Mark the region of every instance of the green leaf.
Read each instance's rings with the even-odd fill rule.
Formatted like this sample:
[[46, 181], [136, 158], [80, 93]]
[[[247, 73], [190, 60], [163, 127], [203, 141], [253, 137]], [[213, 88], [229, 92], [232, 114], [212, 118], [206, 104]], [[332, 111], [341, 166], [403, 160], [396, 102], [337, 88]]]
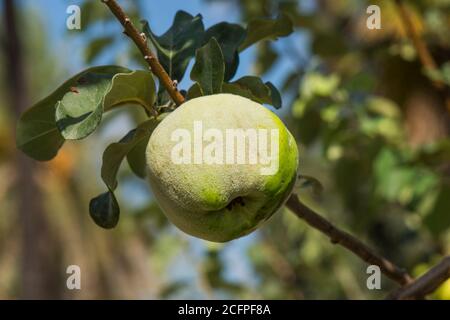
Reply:
[[115, 75], [112, 81], [112, 86], [104, 98], [104, 111], [108, 111], [114, 107], [124, 104], [132, 103], [140, 105], [149, 113], [153, 111], [156, 98], [156, 87], [152, 73], [148, 71], [137, 70], [130, 73], [123, 73]]
[[239, 64], [239, 54], [238, 50], [245, 38], [246, 32], [244, 28], [237, 24], [233, 24], [225, 22], [221, 22], [208, 28], [205, 33], [203, 44], [205, 44], [213, 37], [216, 39], [220, 46], [224, 57], [225, 67], [225, 73], [224, 80], [227, 81], [231, 79], [235, 75], [237, 68]]
[[270, 39], [275, 40], [279, 37], [285, 37], [293, 32], [293, 26], [292, 22], [289, 17], [285, 14], [281, 14], [275, 19], [257, 19], [249, 22], [247, 29], [247, 35], [243, 43], [239, 46], [239, 52], [244, 50], [255, 43], [262, 40], [266, 40]]
[[222, 86], [224, 78], [224, 74], [225, 68], [223, 55], [219, 45], [215, 38], [211, 38], [206, 45], [197, 50], [195, 63], [190, 75], [191, 79], [199, 84], [202, 91], [203, 95], [210, 95], [222, 92]]
[[55, 110], [57, 102], [62, 99], [67, 92], [69, 92], [71, 87], [75, 87], [79, 85], [79, 81], [88, 73], [100, 73], [106, 70], [116, 70], [122, 72], [127, 69], [115, 66], [100, 66], [87, 69], [74, 76], [68, 80], [47, 97], [37, 103], [23, 113], [17, 123], [16, 144], [19, 149], [29, 156], [40, 161], [46, 161], [52, 159], [57, 153], [59, 149], [64, 143], [64, 139], [56, 126], [55, 119]]
[[[151, 124], [148, 124], [150, 134], [136, 143], [135, 147], [130, 150], [127, 155], [127, 161], [131, 170], [134, 174], [140, 178], [145, 178], [147, 175], [147, 170], [146, 151], [149, 139], [154, 129], [166, 116], [170, 114], [170, 112], [160, 114], [156, 119], [149, 120], [151, 121], [155, 121], [156, 123], [153, 128]], [[148, 126], [144, 123], [143, 125]]]
[[202, 92], [199, 84], [198, 83], [194, 83], [189, 89], [187, 93], [187, 98], [188, 100], [196, 98], [202, 96]]
[[103, 36], [105, 37], [100, 37], [95, 39], [91, 41], [87, 47], [85, 48], [84, 55], [85, 60], [87, 63], [91, 63], [100, 53], [114, 41], [114, 37], [112, 36]]
[[424, 221], [425, 225], [429, 228], [430, 231], [436, 235], [438, 235], [449, 228], [450, 228], [450, 185], [443, 185], [440, 190], [436, 200], [433, 207], [429, 213], [426, 217]]
[[277, 108], [281, 107], [281, 97], [277, 89], [270, 82], [264, 83], [259, 77], [251, 76], [245, 76], [232, 83], [223, 83], [223, 92], [234, 94], [246, 97], [256, 102], [261, 103], [265, 103], [270, 104]]
[[277, 109], [281, 108], [282, 106], [282, 100], [281, 95], [277, 88], [270, 82], [266, 82], [265, 85], [269, 87], [271, 94], [271, 100], [272, 100], [271, 104]]
[[117, 201], [114, 194], [111, 190], [106, 191], [108, 192], [103, 193], [96, 197], [92, 199], [89, 204], [89, 212], [91, 217], [97, 225], [106, 229], [110, 229], [115, 227], [119, 220], [120, 213], [120, 209]]
[[62, 100], [57, 103], [55, 112], [56, 124], [62, 135], [66, 140], [73, 139], [81, 139], [86, 137], [96, 129], [101, 120], [103, 112], [102, 104], [104, 96], [110, 87], [114, 74], [108, 73], [88, 73], [83, 78], [83, 83], [65, 94]]
[[136, 71], [127, 73], [90, 73], [85, 75], [83, 83], [72, 91], [67, 93], [57, 105], [56, 110], [56, 119], [58, 128], [65, 139], [82, 139], [86, 137], [90, 134], [97, 128], [101, 121], [103, 113], [117, 106], [129, 103], [141, 104], [149, 114], [153, 107], [155, 100], [155, 84], [150, 71]]
[[134, 174], [140, 178], [145, 178], [147, 174], [147, 167], [145, 154], [148, 142], [148, 139], [142, 139], [134, 148], [130, 150], [126, 157], [127, 157], [127, 161], [130, 168]]
[[118, 143], [113, 143], [106, 148], [103, 154], [103, 161], [101, 171], [101, 175], [103, 180], [110, 190], [114, 190], [117, 186], [117, 174], [120, 166], [125, 157], [134, 149], [141, 146], [142, 143], [147, 143], [152, 132], [159, 122], [153, 118], [143, 123], [128, 133]]
[[159, 61], [168, 73], [171, 79], [181, 81], [187, 68], [189, 61], [194, 55], [196, 50], [201, 44], [204, 32], [204, 28], [201, 15], [193, 16], [183, 11], [178, 11], [175, 16], [172, 26], [162, 36], [156, 36], [151, 30], [147, 21], [143, 21], [143, 28], [144, 32], [150, 40], [156, 49]]

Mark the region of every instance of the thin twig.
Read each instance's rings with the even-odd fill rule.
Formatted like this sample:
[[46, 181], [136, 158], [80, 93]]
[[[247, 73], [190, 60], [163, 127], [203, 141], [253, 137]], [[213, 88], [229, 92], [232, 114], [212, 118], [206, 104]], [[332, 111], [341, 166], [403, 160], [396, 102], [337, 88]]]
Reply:
[[400, 284], [405, 285], [411, 283], [412, 279], [406, 271], [397, 266], [386, 258], [380, 256], [358, 239], [344, 231], [340, 230], [331, 223], [299, 201], [298, 196], [294, 194], [286, 201], [286, 206], [295, 214], [300, 218], [306, 221], [309, 225], [327, 235], [333, 244], [339, 244], [352, 252], [366, 262], [372, 265], [377, 265], [386, 276]]
[[395, 291], [388, 296], [387, 299], [398, 299], [396, 300], [415, 299], [425, 296], [433, 292], [443, 283], [450, 278], [450, 256], [447, 256], [439, 263], [423, 275], [411, 283]]
[[182, 94], [178, 91], [176, 86], [150, 49], [148, 48], [145, 35], [139, 32], [137, 28], [133, 24], [130, 19], [115, 0], [100, 0], [104, 2], [119, 21], [125, 29], [125, 34], [131, 38], [142, 54], [149, 65], [151, 70], [160, 81], [171, 97], [177, 106], [182, 104], [185, 100]]

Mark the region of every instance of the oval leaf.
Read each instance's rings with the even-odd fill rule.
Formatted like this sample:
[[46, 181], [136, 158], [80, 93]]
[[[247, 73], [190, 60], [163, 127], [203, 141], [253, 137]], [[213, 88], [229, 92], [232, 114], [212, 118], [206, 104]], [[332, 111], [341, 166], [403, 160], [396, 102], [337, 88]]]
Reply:
[[117, 174], [121, 164], [125, 157], [135, 148], [139, 146], [143, 143], [146, 145], [151, 134], [159, 122], [154, 119], [150, 119], [128, 133], [117, 143], [113, 143], [106, 148], [103, 154], [103, 161], [101, 171], [101, 175], [104, 182], [108, 187], [109, 189], [114, 190], [117, 186]]
[[101, 121], [103, 113], [117, 106], [129, 103], [133, 103], [141, 105], [146, 109], [147, 113], [152, 112], [153, 105], [155, 101], [155, 84], [151, 72], [138, 70], [133, 72], [111, 74], [111, 73], [102, 74], [90, 73], [85, 76], [83, 84], [66, 94], [58, 104], [56, 110], [56, 116], [57, 126], [65, 139], [82, 139], [86, 137], [90, 134], [97, 128]]
[[113, 192], [110, 190], [92, 199], [89, 204], [89, 212], [91, 217], [96, 224], [103, 228], [108, 229], [114, 228], [117, 224], [119, 220], [120, 213], [120, 209], [117, 201]]
[[279, 37], [285, 37], [293, 32], [293, 25], [291, 19], [285, 14], [281, 14], [275, 19], [257, 19], [249, 22], [247, 29], [247, 35], [244, 41], [239, 48], [239, 52], [244, 50], [255, 43], [262, 40], [266, 40], [270, 39], [275, 40]]
[[57, 103], [55, 115], [56, 124], [62, 135], [67, 140], [76, 139], [80, 139], [84, 138], [94, 131], [100, 122], [103, 112], [102, 104], [104, 96], [108, 90], [111, 84], [112, 78], [115, 74], [105, 73], [88, 73], [83, 78], [83, 83], [76, 87], [64, 95], [63, 99]]
[[239, 56], [238, 51], [239, 47], [245, 39], [246, 33], [245, 29], [241, 26], [237, 24], [233, 24], [225, 22], [221, 22], [208, 28], [205, 33], [203, 44], [206, 44], [210, 39], [214, 37], [220, 45], [224, 57], [225, 67], [225, 73], [224, 80], [227, 81], [231, 79], [235, 75], [239, 62]]
[[232, 83], [223, 83], [223, 92], [239, 95], [246, 97], [256, 102], [260, 103], [264, 103], [272, 105], [276, 108], [281, 107], [281, 97], [278, 91], [273, 84], [269, 82], [265, 83], [258, 77], [252, 76], [245, 76]]
[[224, 78], [224, 70], [225, 72], [224, 59], [219, 44], [215, 38], [211, 38], [207, 44], [201, 48], [197, 50], [195, 63], [190, 75], [192, 80], [198, 83], [204, 96], [222, 92], [222, 86]]
[[23, 113], [17, 123], [16, 142], [17, 148], [29, 156], [40, 161], [46, 161], [51, 159], [56, 156], [57, 152], [64, 143], [64, 139], [56, 126], [55, 119], [55, 110], [57, 102], [63, 98], [66, 93], [70, 91], [71, 88], [79, 85], [79, 80], [89, 73], [100, 73], [104, 70], [109, 70], [113, 69], [122, 71], [125, 69], [115, 66], [98, 66], [82, 71], [65, 82], [50, 95], [39, 102]]
[[113, 77], [111, 88], [106, 95], [104, 99], [104, 111], [108, 111], [114, 107], [117, 106], [128, 103], [134, 103], [143, 106], [146, 111], [150, 114], [154, 112], [154, 105], [156, 98], [156, 87], [152, 73], [148, 71], [137, 70], [130, 73], [120, 73]]
[[182, 11], [178, 11], [175, 16], [172, 26], [162, 36], [156, 36], [150, 29], [148, 22], [142, 21], [144, 25], [143, 30], [154, 46], [157, 52], [158, 59], [164, 68], [168, 73], [171, 79], [181, 81], [187, 68], [190, 59], [194, 57], [195, 51], [201, 44], [204, 32], [204, 27], [201, 15], [193, 16], [186, 12]]

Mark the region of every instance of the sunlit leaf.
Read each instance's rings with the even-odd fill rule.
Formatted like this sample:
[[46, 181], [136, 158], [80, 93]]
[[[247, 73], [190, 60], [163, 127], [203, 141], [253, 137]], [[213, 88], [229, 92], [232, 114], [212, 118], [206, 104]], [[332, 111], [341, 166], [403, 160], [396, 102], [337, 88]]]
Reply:
[[84, 76], [81, 84], [74, 88], [64, 96], [62, 100], [58, 102], [56, 109], [56, 123], [58, 128], [65, 139], [82, 139], [88, 136], [97, 128], [101, 121], [103, 113], [117, 106], [129, 103], [137, 104], [142, 106], [146, 109], [148, 113], [151, 113], [155, 99], [155, 85], [152, 75], [149, 71], [136, 71], [127, 73], [89, 73]]
[[64, 139], [56, 126], [55, 119], [55, 113], [56, 105], [72, 87], [75, 88], [80, 84], [80, 80], [86, 75], [90, 73], [125, 72], [130, 70], [117, 66], [100, 66], [87, 69], [69, 79], [51, 94], [33, 106], [22, 114], [17, 124], [17, 130], [16, 141], [17, 147], [29, 156], [37, 160], [44, 161], [52, 159], [57, 153], [59, 149], [64, 143]]

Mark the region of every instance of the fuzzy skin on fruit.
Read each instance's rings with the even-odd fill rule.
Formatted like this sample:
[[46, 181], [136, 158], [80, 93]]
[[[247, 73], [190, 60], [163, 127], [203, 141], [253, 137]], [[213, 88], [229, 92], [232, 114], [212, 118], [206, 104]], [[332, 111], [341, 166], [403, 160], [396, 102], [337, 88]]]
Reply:
[[[146, 151], [150, 184], [157, 201], [166, 215], [178, 228], [191, 235], [211, 241], [224, 242], [243, 236], [253, 231], [282, 205], [290, 194], [295, 183], [298, 163], [298, 152], [295, 140], [279, 118], [272, 112], [261, 105], [246, 98], [230, 94], [217, 94], [197, 98], [187, 101], [166, 117], [157, 127], [151, 135]], [[268, 165], [254, 164], [176, 164], [171, 159], [172, 148], [179, 142], [170, 140], [175, 129], [187, 129], [193, 137], [194, 121], [202, 121], [204, 131], [210, 128], [220, 129], [222, 133], [227, 129], [273, 129], [279, 129], [279, 162], [278, 171], [273, 175], [261, 175], [260, 169]], [[209, 143], [203, 141], [203, 147]]]

